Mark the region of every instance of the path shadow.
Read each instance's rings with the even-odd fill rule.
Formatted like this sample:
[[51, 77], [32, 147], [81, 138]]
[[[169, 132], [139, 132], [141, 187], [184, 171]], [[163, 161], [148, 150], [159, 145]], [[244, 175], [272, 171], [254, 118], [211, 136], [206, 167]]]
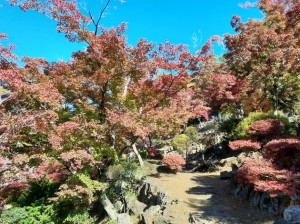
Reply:
[[156, 168], [156, 169], [158, 173], [173, 174], [175, 174], [171, 169], [166, 166], [161, 166], [163, 165], [159, 166]]
[[190, 179], [195, 182], [197, 186], [188, 189], [185, 193], [192, 195], [196, 195], [189, 199], [186, 203], [191, 209], [197, 212], [192, 212], [191, 215], [197, 220], [221, 220], [218, 222], [215, 223], [229, 224], [252, 224], [273, 223], [273, 221], [280, 218], [275, 215], [270, 213], [251, 206], [249, 201], [242, 201], [235, 198], [232, 193], [230, 187], [230, 180], [221, 180], [219, 175], [213, 174], [207, 174], [203, 175], [196, 176]]

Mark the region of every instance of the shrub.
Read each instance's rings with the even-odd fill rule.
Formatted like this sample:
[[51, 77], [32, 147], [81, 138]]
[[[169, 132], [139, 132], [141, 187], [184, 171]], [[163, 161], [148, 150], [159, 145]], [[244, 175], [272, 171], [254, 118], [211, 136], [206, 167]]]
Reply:
[[235, 151], [238, 150], [251, 151], [255, 151], [261, 149], [261, 143], [257, 141], [248, 139], [249, 140], [245, 139], [246, 140], [237, 140], [229, 142], [229, 146], [231, 150]]
[[180, 156], [178, 155], [166, 155], [165, 157], [164, 155], [164, 159], [163, 157], [162, 163], [170, 169], [175, 173], [179, 172], [177, 171], [182, 171], [182, 166], [186, 164], [185, 160]]
[[190, 137], [186, 134], [180, 134], [182, 135], [178, 135], [172, 140], [172, 144], [173, 148], [177, 150], [182, 152], [183, 151], [187, 149], [191, 142], [191, 141]]
[[270, 113], [254, 112], [252, 112], [238, 124], [234, 131], [234, 138], [237, 139], [246, 138], [251, 136], [251, 134], [247, 131], [249, 127], [253, 122], [262, 120], [271, 119], [276, 119], [281, 121], [284, 125], [284, 127], [283, 134], [288, 135], [295, 135], [296, 133], [292, 126], [289, 122], [287, 118], [281, 115], [277, 115], [277, 116]]
[[69, 213], [65, 220], [64, 218], [63, 224], [94, 224], [96, 220], [89, 215], [88, 211], [84, 210], [82, 211], [77, 211]]
[[281, 121], [277, 119], [269, 119], [271, 118], [263, 120], [253, 122], [248, 128], [247, 131], [250, 134], [256, 136], [268, 137], [275, 136], [273, 137], [278, 136], [283, 133], [284, 129], [284, 123]]
[[110, 166], [107, 171], [106, 174], [107, 178], [110, 180], [110, 188], [108, 194], [110, 198], [114, 198], [119, 196], [120, 194], [127, 195], [134, 193], [143, 176], [143, 171], [138, 164], [131, 161], [123, 161], [118, 164]]
[[269, 159], [280, 168], [290, 168], [293, 166], [298, 169], [300, 168], [300, 139], [290, 137], [292, 138], [283, 138], [275, 139], [269, 142], [265, 145], [263, 150], [263, 154], [265, 158]]
[[45, 203], [47, 203], [48, 199], [48, 198], [53, 197], [59, 186], [59, 184], [51, 181], [49, 180], [42, 180], [38, 181], [30, 181], [29, 184], [29, 188], [21, 194], [15, 202], [20, 206], [26, 206], [39, 205]]
[[287, 170], [278, 170], [271, 162], [264, 159], [250, 159], [245, 161], [243, 165], [239, 168], [237, 176], [237, 182], [245, 185], [249, 185], [253, 187], [255, 191], [268, 192], [272, 198], [280, 194], [294, 195], [299, 187], [299, 185], [296, 187], [297, 173], [293, 173]]
[[241, 119], [233, 117], [232, 117], [228, 119], [223, 121], [220, 125], [219, 127], [219, 131], [224, 132], [227, 134], [227, 138], [230, 139], [234, 139], [234, 135], [233, 137], [234, 131], [235, 129], [241, 120]]
[[11, 202], [16, 201], [20, 195], [24, 192], [30, 187], [28, 183], [24, 181], [16, 181], [7, 185], [0, 190], [0, 196], [4, 196], [5, 197]]
[[28, 217], [28, 215], [24, 208], [18, 207], [13, 207], [15, 208], [8, 209], [3, 211], [0, 217], [0, 223], [11, 224], [17, 224], [22, 220], [23, 220]]
[[190, 126], [186, 128], [184, 132], [184, 134], [186, 134], [190, 139], [192, 141], [196, 142], [198, 139], [198, 131], [197, 127], [191, 126]]
[[40, 206], [30, 207], [32, 206], [25, 207], [19, 208], [21, 207], [14, 207], [10, 209], [3, 211], [3, 212], [0, 219], [1, 223], [10, 224], [30, 224], [28, 223], [37, 224], [55, 224], [55, 222], [54, 222], [56, 218], [54, 208], [53, 210], [53, 205], [43, 205], [45, 206]]

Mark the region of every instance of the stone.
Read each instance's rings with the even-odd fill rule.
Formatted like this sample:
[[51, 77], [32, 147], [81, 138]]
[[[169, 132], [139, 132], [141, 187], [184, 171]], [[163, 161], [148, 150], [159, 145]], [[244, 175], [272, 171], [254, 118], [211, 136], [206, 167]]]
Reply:
[[162, 192], [158, 192], [157, 195], [157, 205], [161, 205], [160, 206], [171, 204], [176, 201], [174, 198], [174, 200], [167, 195], [166, 193]]
[[296, 206], [292, 206], [285, 209], [284, 209], [283, 213], [285, 222], [286, 221], [293, 222], [293, 223], [300, 222], [300, 205], [294, 205]]
[[138, 194], [138, 197], [137, 197], [140, 202], [144, 203], [149, 206], [154, 205], [158, 204], [157, 203], [156, 193], [157, 189], [153, 189], [155, 188], [149, 183], [145, 182], [141, 187]]
[[258, 207], [260, 202], [261, 194], [260, 192], [253, 191], [252, 193], [251, 191], [249, 198], [250, 198], [250, 202], [253, 206]]
[[147, 206], [147, 205], [139, 201], [135, 198], [134, 197], [130, 197], [126, 199], [127, 203], [127, 207], [128, 207], [130, 213], [137, 215], [140, 215], [144, 210]]
[[117, 213], [118, 212], [119, 213], [120, 212], [124, 209], [124, 205], [121, 201], [117, 201], [114, 203], [114, 207]]
[[144, 224], [153, 224], [154, 221], [160, 213], [158, 212], [161, 210], [161, 206], [157, 205], [156, 206], [152, 206], [150, 207], [142, 213], [140, 217], [141, 217], [141, 222], [139, 223]]
[[259, 208], [263, 210], [269, 210], [269, 208], [271, 205], [271, 198], [269, 194], [265, 192], [263, 192], [261, 196], [260, 202], [259, 204]]
[[117, 217], [117, 224], [132, 224], [130, 218], [129, 214], [125, 213], [120, 213], [122, 214], [118, 214]]
[[221, 172], [220, 173], [220, 179], [224, 180], [227, 179], [231, 179], [232, 175], [232, 173], [228, 171], [223, 171]]
[[276, 221], [272, 224], [292, 224], [294, 223], [283, 220], [279, 220], [277, 221]]
[[164, 146], [162, 148], [156, 149], [154, 150], [158, 153], [159, 153], [163, 155], [165, 155], [169, 152], [173, 151], [173, 147], [168, 145]]
[[234, 190], [234, 194], [236, 198], [244, 200], [249, 198], [249, 197], [251, 191], [251, 187], [249, 186], [244, 186], [240, 185]]

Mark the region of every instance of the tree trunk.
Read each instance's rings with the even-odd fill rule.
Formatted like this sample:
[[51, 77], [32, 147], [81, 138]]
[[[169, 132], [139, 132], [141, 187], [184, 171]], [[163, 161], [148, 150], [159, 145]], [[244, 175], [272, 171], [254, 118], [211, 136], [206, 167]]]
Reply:
[[140, 165], [142, 169], [143, 167], [144, 169], [144, 163], [136, 147], [135, 143], [133, 144], [132, 145], [133, 150], [137, 157]]
[[106, 195], [105, 193], [102, 193], [100, 197], [101, 204], [102, 204], [104, 208], [111, 220], [115, 221], [116, 219], [117, 221], [117, 213], [113, 205]]

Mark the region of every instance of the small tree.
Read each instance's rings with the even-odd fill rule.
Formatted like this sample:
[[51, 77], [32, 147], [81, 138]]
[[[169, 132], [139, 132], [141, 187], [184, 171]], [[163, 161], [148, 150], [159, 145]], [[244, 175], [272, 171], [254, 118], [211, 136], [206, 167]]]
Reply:
[[182, 166], [186, 164], [185, 160], [180, 156], [178, 155], [168, 155], [164, 156], [164, 157], [162, 161], [162, 163], [175, 173], [179, 172], [177, 171], [182, 171]]

